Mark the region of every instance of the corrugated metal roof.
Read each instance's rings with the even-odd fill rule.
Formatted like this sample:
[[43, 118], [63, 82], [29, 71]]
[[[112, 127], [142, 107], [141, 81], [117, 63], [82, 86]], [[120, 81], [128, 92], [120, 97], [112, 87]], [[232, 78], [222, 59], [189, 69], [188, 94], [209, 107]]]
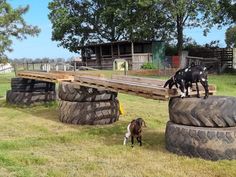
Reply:
[[[128, 44], [132, 42], [133, 41], [128, 40], [124, 40], [122, 41], [116, 41], [104, 43], [88, 44], [83, 46], [79, 46], [78, 49], [93, 47], [98, 46], [102, 46], [114, 44], [123, 44], [127, 43]], [[153, 40], [151, 41], [144, 40], [142, 41], [134, 41], [133, 43], [145, 43], [160, 42], [164, 42], [162, 41]]]

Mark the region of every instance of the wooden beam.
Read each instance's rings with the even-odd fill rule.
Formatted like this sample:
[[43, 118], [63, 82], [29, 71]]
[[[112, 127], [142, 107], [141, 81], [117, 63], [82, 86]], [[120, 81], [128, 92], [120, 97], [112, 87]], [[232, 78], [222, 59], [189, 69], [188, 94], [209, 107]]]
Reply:
[[118, 58], [120, 58], [120, 46], [121, 45], [117, 44], [118, 52]]

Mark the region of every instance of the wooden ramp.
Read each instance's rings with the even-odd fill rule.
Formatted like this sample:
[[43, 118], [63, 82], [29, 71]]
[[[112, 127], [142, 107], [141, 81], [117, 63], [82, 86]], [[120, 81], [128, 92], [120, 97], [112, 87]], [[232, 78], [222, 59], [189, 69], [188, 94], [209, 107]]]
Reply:
[[65, 71], [57, 71], [45, 72], [27, 71], [19, 71], [21, 72], [17, 72], [16, 76], [19, 77], [29, 79], [42, 80], [42, 81], [58, 83], [59, 82], [67, 81], [71, 82], [74, 80], [74, 76], [79, 76], [88, 75], [100, 77], [104, 76], [102, 74], [98, 74], [84, 71], [83, 72]]
[[[113, 91], [130, 94], [140, 96], [147, 98], [159, 100], [167, 100], [171, 97], [175, 97], [180, 95], [180, 94], [176, 88], [171, 89], [165, 88], [163, 88], [165, 81], [163, 80], [149, 78], [126, 76], [114, 75], [116, 76], [112, 76], [112, 79], [87, 76], [75, 76], [74, 81], [74, 83], [78, 83], [80, 85], [99, 89], [103, 89]], [[210, 85], [209, 88], [209, 94], [212, 95], [216, 93], [216, 88], [214, 85]], [[203, 95], [205, 92], [203, 87], [199, 85], [200, 94]], [[193, 91], [189, 94], [192, 95], [197, 95], [196, 89], [193, 86]]]
[[[163, 88], [165, 81], [159, 79], [139, 77], [129, 76], [117, 75], [113, 75], [111, 79], [103, 77], [103, 75], [95, 73], [87, 72], [48, 72], [50, 73], [42, 72], [35, 72], [25, 71], [17, 73], [17, 77], [27, 78], [30, 79], [41, 80], [49, 82], [62, 82], [66, 81], [69, 82], [73, 82], [75, 87], [78, 86], [78, 87], [83, 86], [94, 88], [101, 90], [107, 90], [117, 92], [125, 93], [139, 96], [152, 99], [161, 100], [167, 100], [171, 97], [179, 96], [180, 94], [176, 88], [171, 89]], [[209, 94], [213, 95], [216, 91], [216, 87], [213, 85], [209, 85]], [[204, 94], [204, 90], [202, 86], [201, 87], [199, 83], [200, 95]], [[193, 92], [190, 93], [190, 95], [196, 95], [196, 90], [193, 86]]]

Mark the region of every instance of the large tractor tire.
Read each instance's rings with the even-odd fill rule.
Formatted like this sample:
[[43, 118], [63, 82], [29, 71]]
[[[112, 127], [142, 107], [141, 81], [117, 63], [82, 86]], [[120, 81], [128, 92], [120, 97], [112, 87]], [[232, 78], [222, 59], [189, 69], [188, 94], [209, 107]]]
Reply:
[[117, 96], [117, 94], [116, 92], [106, 91], [100, 91], [96, 89], [92, 88], [86, 87], [81, 86], [76, 88], [75, 87], [73, 83], [66, 82], [62, 82], [59, 86], [59, 92], [58, 90], [59, 97], [61, 100], [73, 102], [93, 102], [102, 101], [115, 100]]
[[34, 103], [45, 102], [55, 101], [56, 99], [56, 93], [55, 91], [47, 92], [14, 92], [10, 90], [7, 91], [6, 99], [7, 103], [18, 105], [30, 105]]
[[216, 96], [210, 96], [210, 97], [206, 99], [200, 98], [183, 98], [185, 99], [177, 98], [171, 98], [169, 102], [169, 112], [170, 120], [175, 123], [177, 124], [194, 126], [203, 127], [232, 127], [236, 126], [236, 97]]
[[11, 81], [11, 90], [14, 92], [42, 92], [55, 91], [55, 83], [52, 83], [43, 81], [39, 81], [32, 79], [16, 78], [12, 78]]
[[165, 138], [167, 150], [180, 155], [186, 155], [192, 157], [198, 157], [210, 160], [232, 159], [236, 159], [236, 127], [220, 128], [198, 127], [179, 125], [168, 121], [166, 128]]
[[61, 100], [59, 104], [59, 120], [65, 123], [76, 124], [85, 125], [85, 124], [89, 125], [104, 124], [110, 124], [118, 120], [119, 116], [119, 105], [118, 100], [114, 100], [97, 102], [73, 102], [65, 101]]

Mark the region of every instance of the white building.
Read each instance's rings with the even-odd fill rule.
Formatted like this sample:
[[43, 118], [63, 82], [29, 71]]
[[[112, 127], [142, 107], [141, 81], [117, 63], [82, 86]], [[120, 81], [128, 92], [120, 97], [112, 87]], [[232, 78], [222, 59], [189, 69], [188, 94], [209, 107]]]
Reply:
[[9, 73], [13, 71], [14, 70], [13, 66], [9, 63], [5, 64], [0, 64], [0, 73]]

